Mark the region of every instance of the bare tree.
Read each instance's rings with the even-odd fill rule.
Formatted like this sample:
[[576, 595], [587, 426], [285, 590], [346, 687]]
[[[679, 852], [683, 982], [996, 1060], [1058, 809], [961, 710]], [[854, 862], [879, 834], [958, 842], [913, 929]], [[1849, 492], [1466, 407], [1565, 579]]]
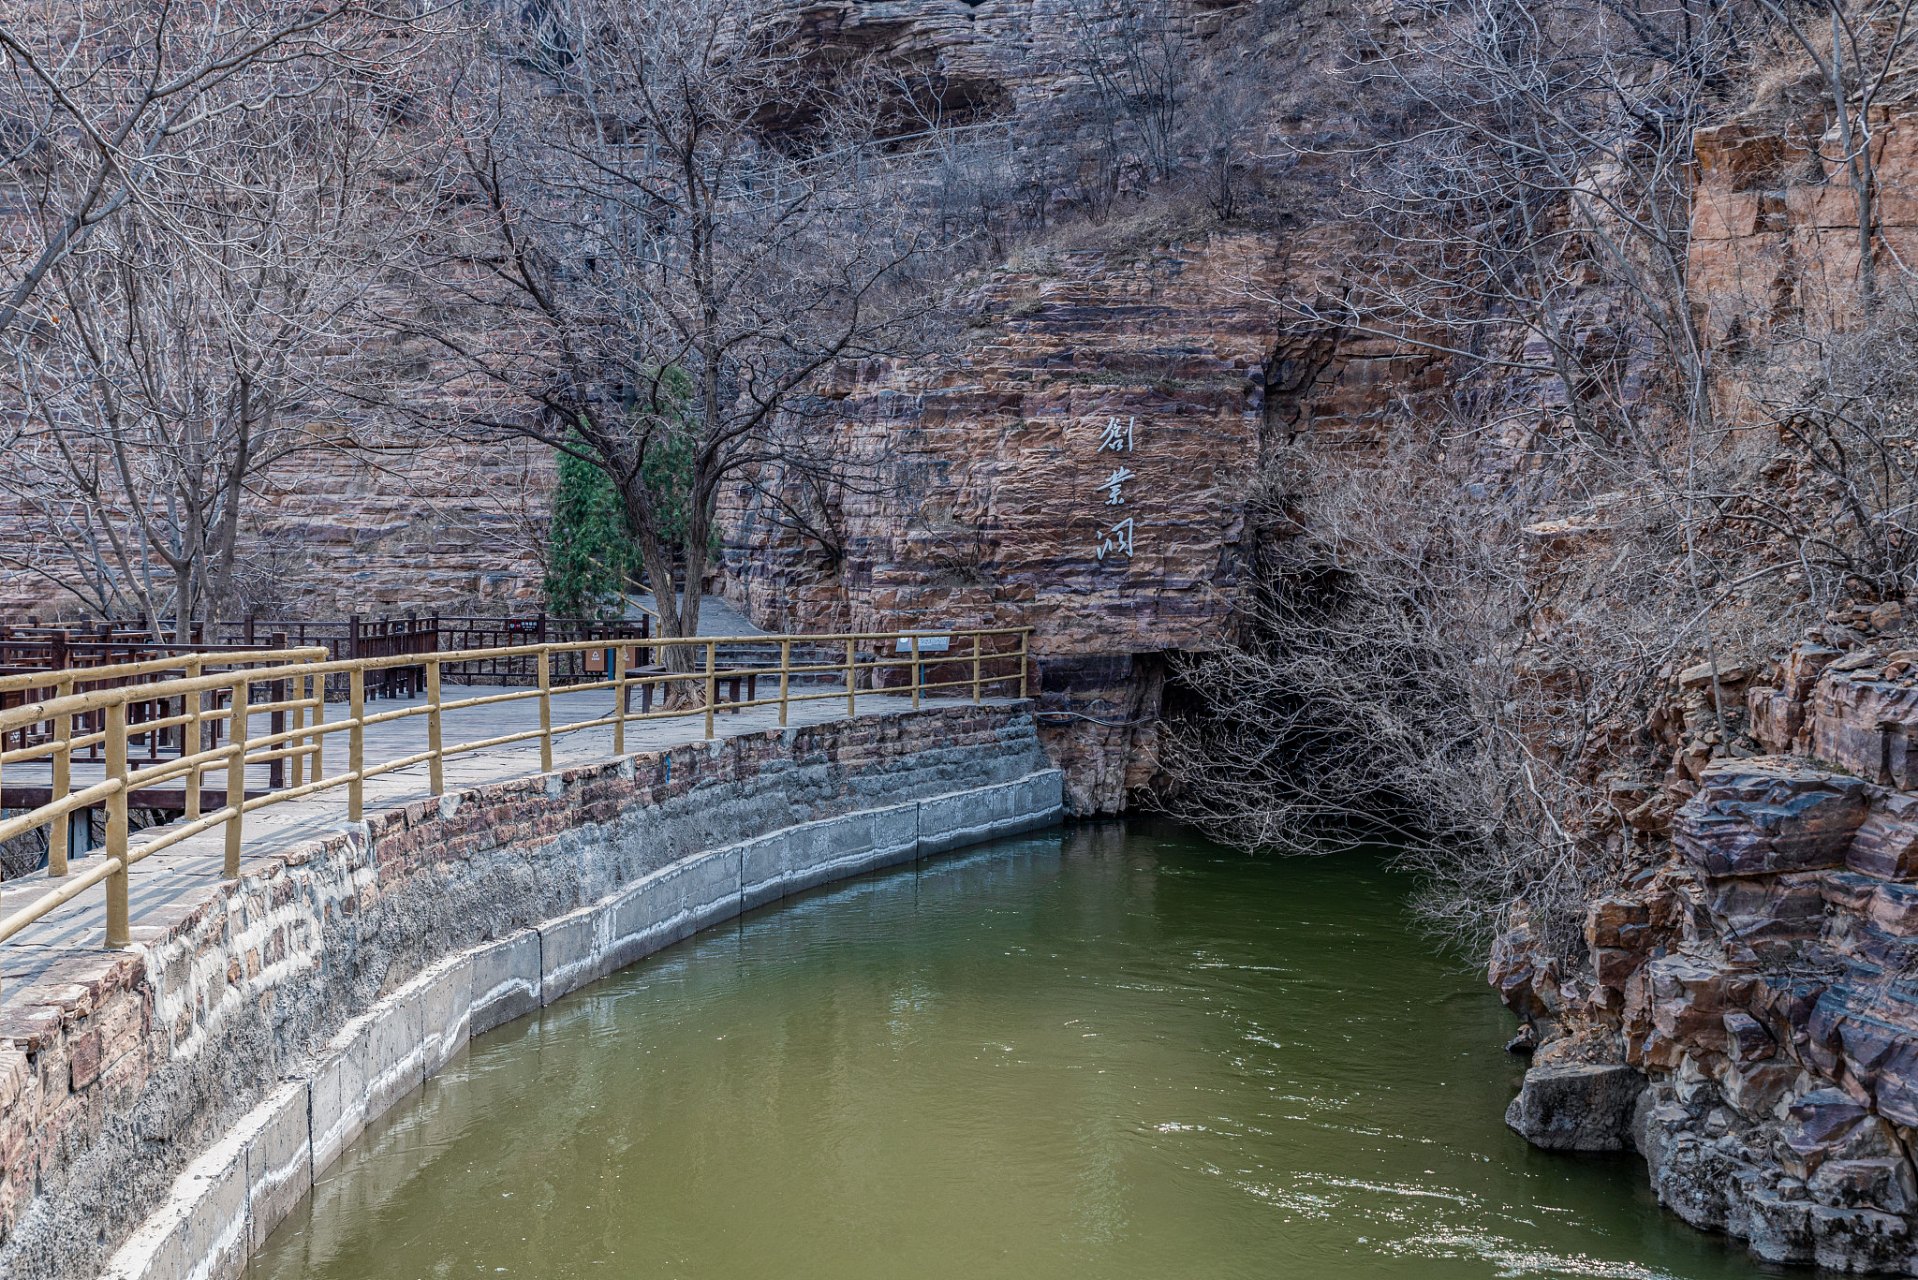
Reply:
[[1870, 324], [1878, 301], [1877, 258], [1883, 246], [1879, 228], [1879, 184], [1875, 165], [1877, 128], [1887, 87], [1896, 72], [1906, 71], [1917, 33], [1912, 26], [1912, 0], [1823, 0], [1810, 4], [1772, 0], [1758, 0], [1764, 12], [1812, 62], [1824, 87], [1829, 124], [1824, 138], [1813, 144], [1822, 161], [1844, 174], [1854, 202], [1860, 322]]
[[[1174, 789], [1163, 800], [1172, 811], [1231, 844], [1267, 852], [1312, 854], [1364, 844], [1387, 843], [1421, 880], [1420, 911], [1435, 930], [1466, 953], [1483, 955], [1512, 901], [1526, 901], [1559, 945], [1573, 945], [1592, 887], [1614, 874], [1630, 850], [1595, 848], [1568, 815], [1589, 809], [1603, 788], [1569, 765], [1601, 731], [1621, 671], [1650, 681], [1659, 662], [1632, 644], [1630, 626], [1598, 627], [1574, 614], [1561, 637], [1541, 637], [1541, 622], [1590, 583], [1544, 582], [1522, 544], [1538, 492], [1520, 483], [1490, 498], [1474, 492], [1471, 461], [1454, 455], [1445, 434], [1417, 425], [1395, 435], [1379, 458], [1329, 467], [1297, 444], [1273, 449], [1248, 492], [1248, 535], [1259, 556], [1234, 640], [1212, 652], [1181, 658], [1176, 673], [1188, 690], [1223, 692], [1170, 719], [1160, 755]], [[1572, 682], [1540, 677], [1541, 639], [1560, 661], [1575, 660], [1595, 677]], [[1657, 573], [1641, 571], [1614, 585], [1626, 610]]]
[[[1183, 758], [1187, 805], [1207, 821], [1284, 831], [1301, 847], [1303, 822], [1385, 823], [1425, 873], [1434, 919], [1467, 946], [1483, 948], [1487, 927], [1523, 901], [1559, 945], [1573, 946], [1588, 891], [1643, 852], [1644, 832], [1620, 824], [1599, 769], [1658, 769], [1641, 729], [1660, 680], [1702, 648], [1715, 689], [1736, 553], [1715, 488], [1739, 469], [1714, 404], [1712, 374], [1687, 283], [1694, 132], [1715, 117], [1744, 38], [1735, 12], [1706, 0], [1654, 3], [1631, 0], [1433, 0], [1404, 6], [1388, 47], [1369, 48], [1352, 68], [1383, 140], [1344, 151], [1358, 249], [1340, 294], [1268, 299], [1325, 332], [1387, 340], [1442, 367], [1452, 392], [1448, 412], [1418, 429], [1444, 444], [1437, 454], [1390, 437], [1362, 501], [1316, 491], [1298, 498], [1269, 593], [1248, 608], [1247, 642], [1218, 661], [1251, 662], [1239, 677], [1267, 693], [1244, 700], [1240, 684], [1204, 669], [1192, 687], [1231, 690], [1240, 710], [1209, 700]], [[1222, 722], [1256, 704], [1272, 727], [1270, 801], [1226, 785], [1199, 763]], [[1722, 695], [1709, 700], [1716, 744], [1732, 740]]]
[[1206, 203], [1219, 218], [1230, 221], [1245, 211], [1253, 172], [1263, 160], [1254, 142], [1255, 131], [1266, 110], [1266, 96], [1261, 78], [1266, 69], [1250, 59], [1215, 69], [1196, 93], [1179, 126], [1179, 155], [1189, 163], [1194, 180]]
[[948, 247], [972, 242], [994, 259], [1004, 255], [1007, 229], [1021, 221], [1036, 223], [1043, 211], [1043, 198], [1033, 190], [1039, 186], [1017, 147], [1018, 127], [1014, 117], [994, 114], [935, 68], [911, 65], [878, 66], [873, 69], [875, 80], [899, 118], [888, 144], [895, 148], [912, 147], [918, 156], [915, 198], [923, 205], [939, 245]]
[[1109, 0], [1068, 0], [1069, 60], [1089, 90], [1091, 115], [1100, 148], [1101, 179], [1088, 194], [1097, 209], [1105, 207], [1115, 193], [1128, 155], [1137, 156], [1150, 180], [1167, 180], [1182, 168], [1180, 136], [1192, 78], [1191, 31], [1173, 0], [1113, 3]]
[[[25, 196], [34, 216], [9, 226], [11, 249], [0, 256], [0, 334], [39, 318], [28, 306], [53, 268], [97, 229], [131, 206], [182, 163], [188, 164], [226, 116], [304, 94], [315, 80], [306, 70], [321, 63], [338, 69], [393, 65], [404, 57], [418, 7], [399, 0], [332, 0], [300, 5], [254, 0], [212, 6], [148, 0], [9, 0], [0, 6], [0, 182]], [[147, 206], [149, 216], [166, 217], [163, 201]]]
[[1777, 447], [1765, 456], [1753, 483], [1731, 475], [1708, 495], [1725, 524], [1789, 572], [1815, 615], [1856, 600], [1897, 601], [1918, 593], [1918, 447], [1914, 446], [1913, 405], [1918, 402], [1918, 325], [1909, 296], [1898, 290], [1878, 299], [1872, 325], [1776, 335], [1778, 358], [1740, 368], [1741, 383], [1755, 413], [1776, 429]]
[[386, 114], [361, 83], [331, 73], [319, 79], [282, 70], [282, 96], [230, 112], [210, 98], [194, 149], [145, 182], [138, 199], [51, 264], [41, 285], [42, 323], [7, 335], [10, 392], [19, 407], [0, 487], [35, 517], [39, 541], [16, 567], [41, 576], [102, 616], [139, 615], [155, 633], [234, 615], [242, 608], [241, 533], [251, 491], [267, 471], [298, 451], [349, 445], [354, 432], [343, 387], [357, 375], [364, 331], [358, 309], [374, 277], [371, 211], [388, 202], [377, 186]]
[[460, 82], [449, 103], [457, 140], [445, 179], [458, 218], [432, 270], [449, 300], [436, 322], [409, 327], [442, 351], [460, 428], [524, 434], [598, 465], [615, 483], [667, 636], [695, 634], [721, 485], [754, 463], [832, 466], [826, 442], [805, 428], [806, 397], [834, 370], [889, 346], [926, 304], [906, 275], [928, 248], [892, 181], [903, 159], [881, 146], [881, 98], [855, 68], [837, 76], [809, 62], [781, 6], [706, 0], [633, 4], [604, 0], [554, 0], [530, 24], [504, 20], [489, 31], [488, 74]]

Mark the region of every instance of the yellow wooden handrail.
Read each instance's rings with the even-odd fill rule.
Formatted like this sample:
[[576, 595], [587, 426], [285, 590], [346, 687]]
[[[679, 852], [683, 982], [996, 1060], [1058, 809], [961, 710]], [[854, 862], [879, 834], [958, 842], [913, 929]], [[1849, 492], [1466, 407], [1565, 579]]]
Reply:
[[[793, 704], [844, 698], [848, 715], [856, 715], [862, 677], [869, 694], [885, 672], [905, 668], [905, 685], [878, 691], [908, 694], [915, 709], [930, 692], [968, 692], [975, 705], [993, 688], [1028, 696], [1031, 627], [818, 634], [620, 638], [334, 660], [320, 647], [235, 653], [190, 653], [116, 666], [40, 672], [0, 680], [0, 690], [51, 689], [55, 696], [34, 704], [0, 710], [0, 739], [17, 730], [48, 725], [47, 738], [0, 754], [0, 766], [44, 760], [52, 769], [48, 803], [0, 821], [0, 840], [47, 829], [50, 879], [62, 882], [0, 920], [0, 941], [6, 941], [94, 884], [106, 884], [108, 947], [124, 947], [129, 941], [129, 871], [139, 860], [197, 834], [224, 826], [224, 876], [240, 874], [247, 812], [343, 787], [349, 821], [362, 820], [365, 780], [426, 763], [431, 795], [444, 793], [444, 759], [537, 739], [542, 773], [553, 770], [553, 742], [558, 735], [611, 726], [614, 756], [625, 755], [627, 723], [703, 715], [705, 739], [715, 737], [720, 684], [734, 682], [730, 709], [776, 706], [782, 728]], [[535, 662], [535, 687], [447, 702], [442, 696], [442, 671], [449, 665], [529, 656]], [[458, 710], [537, 699], [539, 727], [465, 742], [446, 742], [443, 722]], [[133, 845], [128, 811], [134, 789], [184, 778], [183, 820]], [[101, 862], [69, 881], [66, 842], [71, 814], [98, 803], [107, 808], [106, 841]], [[368, 714], [365, 680], [369, 672], [425, 667], [425, 702]], [[364, 756], [368, 726], [425, 717], [426, 749], [369, 764]], [[553, 722], [555, 693], [612, 692], [612, 712], [564, 725]], [[566, 654], [611, 653], [606, 678], [554, 686], [554, 660]], [[167, 728], [182, 735], [178, 757], [129, 765], [129, 742]], [[292, 783], [249, 798], [245, 793], [248, 766], [289, 761]], [[105, 777], [76, 791], [71, 780], [75, 748], [102, 746]], [[744, 646], [776, 649], [776, 663], [720, 667], [719, 649]], [[216, 811], [201, 813], [201, 776], [225, 764], [225, 803]], [[325, 708], [326, 678], [346, 676], [349, 714], [329, 721]], [[325, 776], [327, 736], [346, 734], [345, 769]], [[286, 712], [288, 726], [263, 735], [249, 735], [251, 717]], [[665, 693], [663, 709], [631, 711], [634, 687]], [[683, 659], [630, 670], [625, 655], [644, 650], [658, 658], [683, 650]], [[252, 701], [251, 686], [285, 682], [292, 692], [271, 702]], [[130, 723], [129, 707], [157, 702], [166, 713], [176, 700], [180, 711]], [[794, 647], [831, 647], [832, 660], [794, 662]], [[201, 733], [207, 723], [226, 723], [227, 744], [207, 747]], [[812, 675], [845, 686], [797, 692], [792, 679]], [[185, 675], [83, 690], [81, 685], [158, 676], [174, 671]], [[960, 668], [963, 678], [928, 681], [927, 668]], [[778, 676], [776, 696], [757, 696], [757, 678]], [[104, 728], [75, 733], [75, 717], [98, 717]], [[223, 692], [228, 709], [205, 705], [205, 694]], [[947, 642], [937, 652], [924, 647], [933, 638]], [[886, 648], [861, 655], [875, 641]]]

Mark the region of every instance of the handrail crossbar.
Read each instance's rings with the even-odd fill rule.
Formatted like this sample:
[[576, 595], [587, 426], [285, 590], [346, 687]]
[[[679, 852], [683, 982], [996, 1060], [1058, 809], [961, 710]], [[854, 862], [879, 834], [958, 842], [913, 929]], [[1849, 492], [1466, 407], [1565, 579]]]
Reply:
[[[916, 708], [927, 695], [968, 691], [975, 704], [988, 695], [1028, 697], [1031, 627], [698, 637], [617, 636], [450, 651], [393, 652], [358, 658], [333, 658], [325, 646], [181, 653], [135, 662], [0, 676], [0, 692], [44, 696], [24, 705], [0, 706], [0, 747], [16, 739], [23, 745], [0, 751], [0, 784], [25, 764], [51, 768], [46, 802], [0, 819], [0, 841], [47, 831], [47, 873], [55, 886], [0, 920], [1, 943], [95, 885], [106, 884], [108, 948], [129, 944], [128, 868], [201, 833], [225, 828], [224, 876], [238, 877], [247, 813], [343, 788], [350, 822], [362, 817], [366, 781], [426, 765], [430, 794], [443, 794], [445, 760], [536, 740], [542, 772], [551, 772], [556, 738], [611, 727], [613, 756], [625, 755], [627, 726], [702, 715], [705, 739], [717, 736], [715, 715], [776, 706], [782, 728], [795, 704], [842, 700], [854, 716], [859, 695], [907, 696]], [[466, 698], [444, 698], [441, 678], [451, 667], [507, 659], [531, 664], [535, 686]], [[444, 723], [465, 711], [536, 701], [538, 725], [464, 741], [446, 741]], [[66, 840], [73, 815], [106, 808], [104, 858], [79, 874], [69, 874]], [[370, 764], [366, 758], [368, 729], [424, 719], [427, 745]], [[415, 671], [424, 700], [368, 712], [369, 677], [402, 668]], [[180, 820], [132, 839], [128, 804], [168, 803], [160, 787], [177, 783]], [[555, 721], [555, 702], [611, 693], [613, 706], [577, 720]], [[226, 786], [221, 807], [202, 813], [204, 781], [224, 769]], [[605, 678], [554, 683], [560, 659], [575, 676], [588, 659]], [[346, 683], [346, 715], [328, 716], [329, 678]], [[73, 779], [80, 752], [105, 775], [97, 781]], [[264, 789], [254, 789], [247, 771], [265, 766], [271, 775]], [[345, 736], [343, 761], [326, 744]], [[133, 744], [148, 758], [128, 763]], [[266, 732], [251, 732], [261, 717], [271, 722]]]

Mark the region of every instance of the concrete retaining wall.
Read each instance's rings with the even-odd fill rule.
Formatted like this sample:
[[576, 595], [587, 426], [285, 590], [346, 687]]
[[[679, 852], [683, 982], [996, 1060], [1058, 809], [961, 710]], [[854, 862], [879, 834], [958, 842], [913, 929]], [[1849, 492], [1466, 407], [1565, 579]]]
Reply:
[[1061, 775], [1047, 764], [1024, 708], [945, 709], [738, 738], [483, 788], [382, 815], [357, 828], [263, 860], [148, 932], [137, 954], [91, 955], [0, 1019], [0, 1144], [13, 1197], [0, 1273], [12, 1277], [229, 1277], [363, 1127], [438, 1071], [469, 1039], [714, 923], [801, 889], [1060, 819]]

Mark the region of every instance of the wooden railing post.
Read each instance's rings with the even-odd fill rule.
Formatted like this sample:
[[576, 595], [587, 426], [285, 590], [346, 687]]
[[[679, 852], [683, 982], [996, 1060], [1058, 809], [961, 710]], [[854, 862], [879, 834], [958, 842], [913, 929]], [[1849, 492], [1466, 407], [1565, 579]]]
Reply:
[[[290, 785], [295, 788], [302, 786], [306, 779], [305, 758], [302, 748], [303, 731], [305, 724], [305, 708], [296, 704], [290, 711], [290, 722], [291, 736], [283, 740], [282, 746], [293, 751], [288, 760], [290, 768]], [[291, 689], [290, 700], [296, 703], [304, 702], [307, 680], [304, 675], [297, 675], [290, 681], [280, 682], [282, 687]]]
[[920, 663], [920, 637], [914, 634], [910, 640], [911, 684], [911, 704], [914, 710], [919, 709], [921, 700], [921, 689], [922, 677]]
[[349, 671], [349, 713], [350, 719], [348, 757], [348, 821], [359, 822], [363, 817], [364, 783], [363, 775], [364, 763], [365, 674], [363, 668], [356, 665]]
[[704, 736], [708, 741], [715, 737], [715, 719], [717, 688], [716, 665], [716, 644], [709, 640], [705, 646], [705, 727]]
[[856, 658], [855, 641], [849, 638], [846, 642], [846, 657], [845, 661], [847, 706], [847, 713], [850, 718], [856, 716], [855, 666]]
[[[205, 691], [197, 691], [187, 695], [185, 711], [187, 718], [182, 742], [190, 744], [190, 754], [197, 754], [205, 749], [202, 715], [206, 696]], [[198, 820], [201, 812], [201, 791], [202, 765], [194, 764], [185, 777], [185, 821]], [[187, 679], [198, 679], [203, 673], [203, 664], [199, 658], [190, 658], [186, 664]]]
[[[554, 769], [553, 752], [550, 650], [541, 646], [537, 656], [537, 676], [539, 692], [540, 741], [541, 773], [550, 773]], [[542, 632], [544, 627], [544, 614], [541, 618]]]
[[789, 688], [791, 661], [791, 639], [782, 639], [781, 644], [780, 667], [779, 724], [782, 728], [787, 726], [789, 715]]
[[122, 786], [108, 798], [105, 852], [107, 859], [120, 859], [121, 867], [108, 875], [106, 883], [107, 910], [106, 947], [120, 950], [130, 944], [130, 885], [125, 861], [128, 850], [129, 826], [128, 812], [129, 798], [124, 784], [127, 777], [127, 723], [125, 701], [116, 701], [105, 708], [105, 771], [107, 780], [120, 780]]
[[1029, 696], [1029, 645], [1030, 633], [1023, 630], [1020, 634], [1019, 663], [1019, 698], [1024, 699]]
[[615, 701], [613, 739], [613, 755], [620, 756], [625, 755], [625, 736], [628, 696], [625, 673], [627, 669], [624, 646], [617, 644], [610, 652], [609, 663]]
[[[49, 800], [57, 803], [68, 795], [71, 789], [71, 738], [73, 734], [73, 717], [69, 712], [54, 717], [52, 732], [57, 745], [52, 763], [52, 775]], [[48, 860], [49, 876], [62, 877], [68, 874], [71, 814], [63, 813], [54, 819], [49, 833]], [[62, 699], [72, 694], [74, 683], [70, 676], [56, 684], [55, 696]]]
[[982, 685], [981, 636], [975, 632], [972, 638], [972, 700], [976, 705], [982, 702]]
[[429, 772], [431, 793], [436, 796], [444, 794], [443, 744], [442, 727], [441, 665], [437, 656], [432, 656], [427, 663], [426, 672], [428, 707], [428, 748], [431, 753]]
[[[277, 790], [286, 785], [286, 761], [283, 756], [268, 762], [268, 789]], [[287, 681], [267, 681], [267, 691], [270, 705], [286, 701]], [[277, 737], [285, 732], [287, 725], [285, 712], [277, 710], [269, 713], [269, 734]]]
[[246, 757], [249, 732], [249, 681], [244, 671], [233, 686], [231, 694], [228, 745], [229, 749], [226, 804], [229, 813], [224, 830], [225, 839], [224, 878], [235, 879], [240, 873], [246, 781]]
[[324, 735], [321, 729], [324, 723], [327, 676], [321, 672], [308, 676], [309, 694], [314, 703], [311, 723], [314, 731], [310, 739], [311, 755], [310, 779], [318, 783], [323, 777]]

